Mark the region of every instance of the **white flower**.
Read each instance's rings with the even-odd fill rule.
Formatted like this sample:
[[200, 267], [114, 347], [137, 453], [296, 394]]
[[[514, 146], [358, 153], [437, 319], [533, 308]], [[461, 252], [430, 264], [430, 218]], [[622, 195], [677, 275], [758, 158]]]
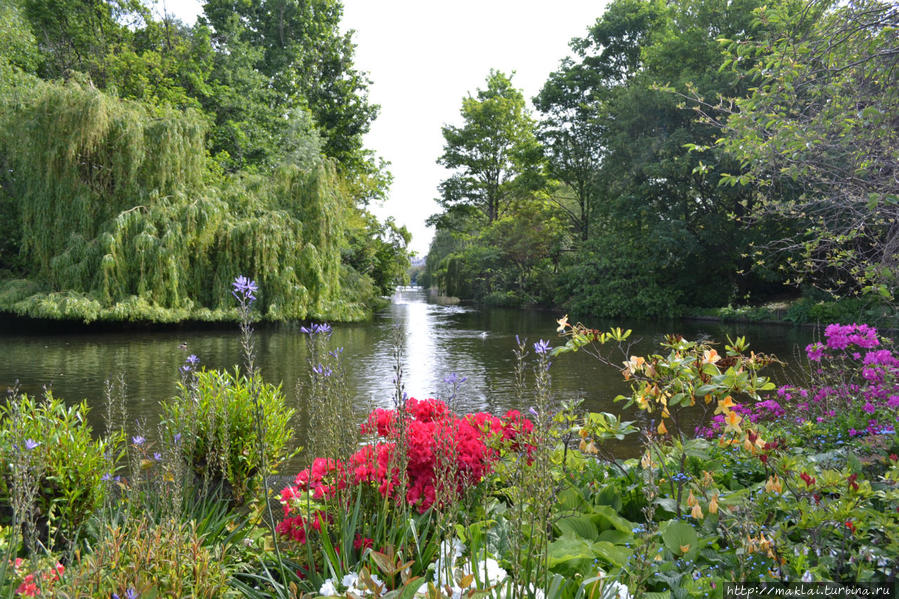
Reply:
[[631, 599], [631, 595], [627, 586], [617, 581], [612, 581], [609, 586], [609, 589], [613, 590], [615, 594], [612, 596], [618, 599]]
[[[507, 576], [507, 572], [501, 568], [496, 560], [492, 558], [487, 558], [483, 561], [477, 563], [474, 569], [475, 577], [487, 586], [491, 586], [503, 582]], [[464, 568], [464, 574], [472, 573], [471, 565], [467, 564]]]
[[439, 547], [437, 560], [432, 565], [435, 573], [434, 578], [434, 582], [436, 586], [441, 587], [453, 583], [452, 572], [455, 566], [456, 562], [463, 554], [465, 547], [458, 539], [448, 540], [444, 539], [441, 543]]
[[335, 585], [335, 580], [330, 578], [326, 579], [318, 591], [320, 595], [325, 596], [336, 596], [339, 594]]
[[345, 575], [341, 581], [341, 584], [345, 587], [351, 588], [355, 586], [359, 578], [358, 574], [354, 573], [350, 573]]

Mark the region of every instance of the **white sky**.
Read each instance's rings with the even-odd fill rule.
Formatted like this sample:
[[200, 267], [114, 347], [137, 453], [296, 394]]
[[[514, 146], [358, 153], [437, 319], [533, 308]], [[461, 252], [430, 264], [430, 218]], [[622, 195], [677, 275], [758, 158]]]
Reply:
[[[392, 216], [413, 233], [412, 249], [425, 256], [433, 233], [424, 224], [426, 218], [440, 209], [433, 199], [438, 196], [437, 186], [449, 173], [435, 162], [442, 152], [443, 140], [440, 129], [445, 123], [460, 124], [459, 110], [462, 98], [483, 85], [490, 68], [516, 73], [512, 81], [530, 99], [539, 91], [548, 75], [569, 52], [568, 40], [581, 36], [604, 10], [605, 0], [453, 0], [344, 0], [344, 29], [354, 29], [356, 45], [355, 65], [370, 74], [370, 100], [382, 108], [366, 139], [366, 145], [389, 162], [394, 179], [387, 202], [371, 208], [381, 217]], [[199, 0], [165, 0], [165, 9], [192, 24], [201, 9]]]

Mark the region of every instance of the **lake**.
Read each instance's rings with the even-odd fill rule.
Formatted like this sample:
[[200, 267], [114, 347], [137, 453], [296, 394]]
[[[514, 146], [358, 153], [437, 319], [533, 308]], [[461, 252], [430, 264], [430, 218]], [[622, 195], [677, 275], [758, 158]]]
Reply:
[[[501, 413], [511, 408], [527, 409], [529, 401], [518, 401], [512, 388], [516, 334], [532, 343], [542, 338], [556, 345], [564, 342], [555, 333], [557, 313], [543, 311], [487, 308], [433, 303], [422, 288], [399, 288], [386, 308], [367, 323], [334, 325], [331, 348], [342, 347], [351, 390], [360, 415], [372, 408], [390, 406], [393, 390], [394, 339], [401, 340], [405, 388], [410, 397], [447, 397], [448, 387], [443, 381], [451, 372], [467, 378], [457, 398], [457, 410]], [[9, 320], [0, 324], [0, 384], [4, 389], [18, 381], [21, 391], [38, 394], [45, 385], [70, 404], [85, 399], [91, 408], [90, 420], [97, 430], [102, 430], [105, 380], [123, 375], [127, 386], [127, 407], [131, 420], [144, 419], [147, 430], [154, 430], [159, 402], [173, 395], [180, 367], [189, 354], [196, 354], [206, 368], [231, 368], [242, 360], [238, 328], [105, 331], [57, 332], [51, 327], [40, 332], [25, 331], [21, 325]], [[688, 337], [724, 341], [727, 336], [746, 335], [755, 351], [775, 354], [787, 363], [795, 362], [794, 352], [812, 341], [817, 333], [811, 328], [675, 320], [668, 322], [587, 322], [590, 327], [622, 326], [633, 329], [636, 342], [629, 353], [645, 354], [656, 350], [665, 333], [676, 332]], [[621, 408], [611, 400], [626, 389], [619, 372], [584, 354], [558, 356], [551, 368], [555, 400], [583, 398], [588, 409], [618, 412]], [[308, 369], [304, 336], [296, 324], [262, 326], [256, 332], [257, 361], [267, 382], [282, 383], [287, 396], [301, 409], [303, 393], [297, 382], [305, 380]], [[767, 373], [779, 383], [786, 382], [784, 369], [776, 368]]]

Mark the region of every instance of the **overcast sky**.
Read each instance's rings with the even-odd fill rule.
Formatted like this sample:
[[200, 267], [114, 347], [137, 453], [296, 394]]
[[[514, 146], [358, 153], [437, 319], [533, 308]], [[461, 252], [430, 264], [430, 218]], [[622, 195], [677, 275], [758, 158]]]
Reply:
[[[449, 174], [435, 162], [442, 152], [443, 140], [440, 129], [444, 123], [460, 124], [459, 110], [462, 98], [483, 85], [490, 68], [516, 73], [512, 82], [524, 91], [526, 99], [534, 96], [568, 50], [569, 39], [582, 35], [602, 12], [605, 1], [557, 0], [551, 3], [541, 0], [344, 0], [344, 28], [356, 30], [356, 66], [370, 74], [370, 100], [382, 108], [366, 139], [366, 145], [389, 162], [394, 179], [387, 202], [372, 209], [380, 216], [392, 216], [413, 233], [412, 249], [424, 256], [433, 234], [424, 224], [426, 218], [440, 209], [434, 201], [439, 183]], [[202, 4], [195, 0], [165, 0], [165, 9], [189, 23], [194, 22]]]

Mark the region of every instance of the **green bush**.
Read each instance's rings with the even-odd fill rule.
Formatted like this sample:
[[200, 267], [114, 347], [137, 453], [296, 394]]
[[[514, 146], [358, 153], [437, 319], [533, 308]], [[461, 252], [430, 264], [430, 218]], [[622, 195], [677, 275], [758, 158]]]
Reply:
[[110, 525], [91, 552], [71, 563], [60, 585], [55, 588], [55, 596], [75, 599], [116, 596], [123, 597], [176, 597], [215, 598], [240, 596], [237, 592], [229, 587], [229, 580], [236, 567], [235, 547], [227, 542], [210, 545], [198, 531], [195, 522], [174, 522], [157, 524], [146, 517], [119, 525]]
[[[192, 381], [180, 384], [178, 396], [162, 405], [165, 432], [173, 442], [178, 434], [179, 443], [183, 446], [187, 461], [197, 475], [207, 481], [226, 482], [230, 485], [234, 501], [241, 504], [255, 489], [260, 468], [259, 433], [262, 429], [267, 473], [271, 475], [288, 456], [288, 446], [294, 433], [290, 425], [294, 410], [287, 407], [281, 387], [265, 383], [260, 379], [241, 376], [236, 368], [233, 373], [225, 371], [203, 370], [192, 375]], [[256, 417], [257, 405], [262, 418], [259, 424]]]
[[37, 517], [50, 525], [55, 532], [54, 540], [68, 542], [74, 539], [80, 528], [95, 511], [102, 506], [108, 485], [104, 478], [111, 475], [123, 454], [123, 437], [120, 433], [107, 438], [93, 439], [91, 427], [85, 422], [88, 409], [85, 402], [72, 406], [67, 406], [48, 391], [42, 401], [24, 394], [9, 400], [0, 409], [0, 473], [0, 504], [7, 506], [11, 504], [13, 492], [13, 463], [18, 458], [16, 454], [24, 449], [30, 452], [29, 463], [40, 466], [34, 470], [41, 473], [36, 500]]

